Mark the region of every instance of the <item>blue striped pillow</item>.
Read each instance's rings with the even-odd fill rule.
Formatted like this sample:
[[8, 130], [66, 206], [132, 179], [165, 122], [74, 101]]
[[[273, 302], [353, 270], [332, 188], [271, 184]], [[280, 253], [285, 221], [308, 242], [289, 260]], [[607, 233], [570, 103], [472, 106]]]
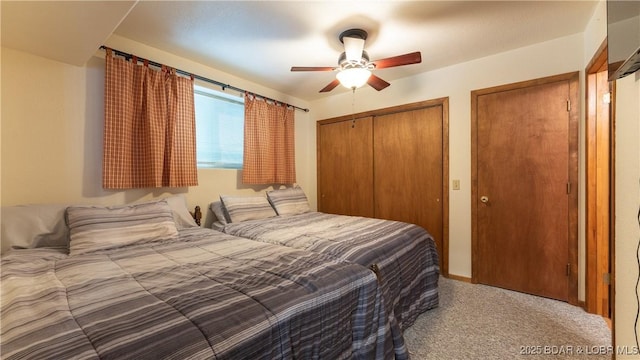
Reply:
[[98, 206], [71, 206], [66, 209], [66, 218], [70, 234], [70, 255], [76, 255], [106, 249], [115, 248], [140, 242], [145, 242], [173, 238], [178, 235], [171, 208], [166, 200], [110, 207]]
[[276, 216], [276, 213], [268, 201], [264, 196], [235, 196], [221, 195], [220, 198], [229, 221], [233, 223], [245, 221], [262, 219]]
[[304, 192], [300, 187], [296, 186], [291, 188], [268, 191], [266, 194], [269, 201], [276, 211], [278, 215], [290, 215], [304, 213], [310, 211], [308, 200]]

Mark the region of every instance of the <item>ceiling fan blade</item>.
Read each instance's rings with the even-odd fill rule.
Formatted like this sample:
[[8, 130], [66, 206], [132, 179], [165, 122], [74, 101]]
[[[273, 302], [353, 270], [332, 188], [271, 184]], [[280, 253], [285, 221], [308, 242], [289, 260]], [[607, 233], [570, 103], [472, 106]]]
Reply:
[[292, 72], [297, 71], [331, 71], [335, 70], [335, 67], [295, 67], [295, 66], [291, 68], [291, 70]]
[[372, 74], [369, 78], [367, 82], [369, 85], [378, 91], [382, 90], [390, 85], [391, 84], [382, 79]]
[[412, 64], [421, 63], [421, 52], [414, 52], [406, 54], [373, 61], [376, 69], [379, 69], [392, 67]]
[[341, 83], [336, 79], [334, 80], [318, 92], [328, 92], [332, 90]]
[[350, 37], [344, 37], [343, 39], [346, 56], [346, 59], [350, 61], [360, 61], [362, 58], [362, 53], [364, 49], [365, 40], [360, 38]]

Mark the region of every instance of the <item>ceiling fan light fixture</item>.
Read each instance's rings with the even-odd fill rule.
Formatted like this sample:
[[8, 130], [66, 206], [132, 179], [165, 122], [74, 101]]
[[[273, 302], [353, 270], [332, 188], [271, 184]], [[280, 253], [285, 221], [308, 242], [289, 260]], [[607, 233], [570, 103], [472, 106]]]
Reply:
[[331, 91], [340, 84], [349, 89], [354, 90], [367, 84], [376, 90], [381, 91], [391, 84], [370, 72], [375, 69], [381, 69], [420, 63], [421, 61], [421, 55], [418, 51], [401, 55], [371, 61], [368, 54], [364, 49], [365, 42], [368, 35], [366, 31], [361, 29], [350, 29], [340, 33], [339, 40], [343, 43], [345, 51], [340, 54], [337, 67], [330, 67], [326, 66], [320, 67], [292, 67], [290, 71], [337, 71], [336, 78], [318, 92], [325, 93]]
[[336, 77], [341, 84], [345, 87], [351, 89], [355, 89], [361, 87], [366, 84], [368, 80], [371, 75], [371, 71], [366, 68], [360, 67], [354, 67], [350, 68], [344, 69], [337, 73]]

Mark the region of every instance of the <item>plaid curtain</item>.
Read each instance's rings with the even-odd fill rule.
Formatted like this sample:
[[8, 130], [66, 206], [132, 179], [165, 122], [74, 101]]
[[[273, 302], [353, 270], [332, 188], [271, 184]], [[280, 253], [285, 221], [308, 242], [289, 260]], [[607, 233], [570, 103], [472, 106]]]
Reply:
[[290, 108], [284, 104], [271, 104], [247, 94], [245, 98], [244, 152], [242, 180], [244, 184], [292, 184], [296, 182], [295, 167], [294, 134], [294, 109]]
[[103, 150], [103, 188], [111, 189], [197, 186], [197, 173], [195, 139], [195, 116], [193, 86], [193, 79], [177, 76], [174, 70], [166, 68], [155, 70], [145, 65], [137, 65], [137, 59], [131, 62], [114, 56], [108, 48], [106, 58], [105, 85], [105, 114]]

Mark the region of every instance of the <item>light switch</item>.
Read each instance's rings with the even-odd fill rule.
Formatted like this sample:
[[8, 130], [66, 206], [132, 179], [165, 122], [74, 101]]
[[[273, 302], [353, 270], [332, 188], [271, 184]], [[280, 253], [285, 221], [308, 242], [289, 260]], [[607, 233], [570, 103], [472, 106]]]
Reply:
[[455, 178], [452, 182], [452, 186], [453, 190], [460, 190], [460, 180], [456, 179]]

